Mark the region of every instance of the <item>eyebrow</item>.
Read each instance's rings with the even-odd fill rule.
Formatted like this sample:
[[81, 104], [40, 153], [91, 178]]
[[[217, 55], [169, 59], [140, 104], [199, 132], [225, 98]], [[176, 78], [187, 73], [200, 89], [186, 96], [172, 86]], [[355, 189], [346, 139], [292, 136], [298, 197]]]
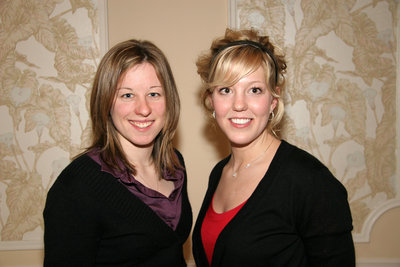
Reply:
[[[150, 86], [149, 89], [159, 88], [163, 89], [162, 85], [152, 85], [154, 86]], [[118, 87], [117, 90], [125, 89], [129, 90], [133, 90], [133, 88], [129, 87]]]
[[246, 82], [246, 84], [244, 85], [249, 86], [254, 86], [263, 85], [268, 86], [268, 85], [267, 83], [263, 81], [258, 81], [258, 80], [256, 81], [252, 81]]
[[249, 83], [261, 83], [266, 84], [266, 82], [265, 81], [257, 80], [252, 80], [254, 81], [249, 81]]

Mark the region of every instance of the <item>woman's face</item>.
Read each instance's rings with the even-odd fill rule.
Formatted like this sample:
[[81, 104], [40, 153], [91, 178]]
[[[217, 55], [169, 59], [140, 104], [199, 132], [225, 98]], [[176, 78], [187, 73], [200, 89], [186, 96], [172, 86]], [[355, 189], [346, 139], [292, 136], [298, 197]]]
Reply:
[[271, 111], [275, 108], [277, 101], [272, 96], [268, 89], [263, 68], [259, 67], [256, 71], [244, 77], [231, 87], [216, 87], [210, 97], [211, 104], [215, 111], [215, 117], [218, 124], [233, 146], [244, 146], [261, 139], [267, 132], [265, 131]]
[[117, 87], [114, 102], [110, 112], [113, 123], [118, 133], [119, 139], [124, 150], [130, 146], [139, 147], [147, 147], [153, 145], [155, 139], [164, 126], [166, 118], [166, 103], [164, 90], [156, 74], [154, 67], [148, 63], [143, 63], [130, 68], [120, 80]]

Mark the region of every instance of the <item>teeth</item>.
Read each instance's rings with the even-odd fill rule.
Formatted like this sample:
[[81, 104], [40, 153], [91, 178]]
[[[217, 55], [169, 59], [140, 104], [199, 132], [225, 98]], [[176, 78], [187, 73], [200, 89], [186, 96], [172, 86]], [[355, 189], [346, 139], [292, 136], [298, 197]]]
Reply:
[[151, 122], [137, 122], [131, 121], [130, 123], [140, 128], [145, 128], [151, 125], [153, 123]]
[[232, 122], [236, 124], [245, 124], [249, 122], [251, 120], [249, 119], [231, 119]]

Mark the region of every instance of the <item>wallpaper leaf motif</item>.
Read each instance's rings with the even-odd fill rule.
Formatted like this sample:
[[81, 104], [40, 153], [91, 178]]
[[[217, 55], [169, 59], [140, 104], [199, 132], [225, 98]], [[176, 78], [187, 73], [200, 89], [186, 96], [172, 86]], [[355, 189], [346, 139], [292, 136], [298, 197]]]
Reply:
[[390, 200], [400, 198], [394, 181], [396, 174], [396, 104], [396, 47], [397, 9], [398, 1], [384, 0], [352, 0], [348, 1], [334, 0], [254, 0], [250, 1], [236, 0], [236, 8], [239, 28], [255, 28], [268, 35], [285, 53], [288, 64], [286, 92], [284, 96], [286, 103], [286, 115], [283, 122], [282, 137], [312, 153], [325, 163], [336, 176], [347, 188], [354, 221], [354, 233], [360, 234], [367, 219], [373, 212], [374, 208]]
[[36, 227], [42, 223], [42, 209], [44, 202], [44, 197], [45, 193], [41, 184], [41, 175], [33, 171], [28, 179], [24, 176], [17, 179], [14, 176], [6, 191], [7, 195], [7, 205], [12, 212], [2, 230], [1, 235], [2, 240], [22, 240], [24, 233], [34, 230]]
[[[43, 223], [42, 214], [47, 191], [58, 175], [73, 156], [77, 155], [90, 139], [90, 126], [87, 120], [89, 91], [99, 59], [99, 34], [97, 0], [12, 0], [14, 1], [0, 1], [0, 118], [4, 125], [0, 132], [0, 242], [13, 241], [35, 240], [40, 243], [43, 235]], [[76, 27], [83, 27], [88, 29], [82, 36], [82, 29]]]

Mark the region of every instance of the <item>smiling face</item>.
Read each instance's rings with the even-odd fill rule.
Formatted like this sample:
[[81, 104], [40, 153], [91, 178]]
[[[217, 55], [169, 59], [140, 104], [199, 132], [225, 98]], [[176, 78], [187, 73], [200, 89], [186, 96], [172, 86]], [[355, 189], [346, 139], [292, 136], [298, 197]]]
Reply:
[[220, 86], [215, 88], [210, 96], [211, 104], [215, 111], [216, 120], [219, 126], [230, 141], [233, 146], [245, 146], [263, 138], [268, 134], [266, 130], [270, 114], [277, 104], [277, 100], [272, 97], [265, 79], [264, 69], [260, 66], [256, 71], [242, 78], [235, 84], [229, 87]]
[[166, 103], [164, 91], [153, 66], [148, 63], [143, 63], [130, 68], [121, 78], [118, 84], [114, 101], [110, 114], [114, 125], [118, 133], [119, 140], [124, 150], [128, 147], [153, 147], [155, 139], [164, 126], [166, 117]]

